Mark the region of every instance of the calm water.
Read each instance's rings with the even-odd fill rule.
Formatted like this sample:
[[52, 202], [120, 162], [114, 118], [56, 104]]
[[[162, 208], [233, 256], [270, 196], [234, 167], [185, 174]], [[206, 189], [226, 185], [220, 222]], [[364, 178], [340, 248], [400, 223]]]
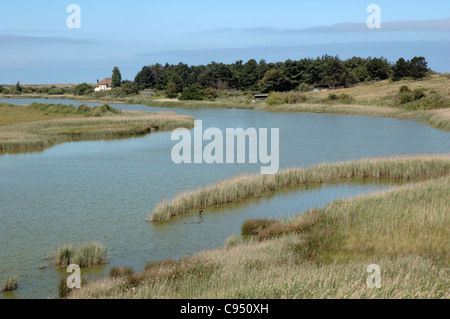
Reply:
[[[146, 223], [145, 219], [160, 200], [173, 197], [178, 192], [204, 185], [245, 172], [258, 172], [260, 164], [210, 165], [202, 164], [174, 165], [170, 156], [174, 142], [170, 140], [171, 132], [158, 132], [144, 137], [116, 140], [63, 143], [41, 152], [0, 155], [0, 279], [9, 274], [20, 273], [20, 289], [10, 294], [0, 294], [0, 298], [45, 298], [57, 295], [58, 272], [52, 267], [39, 270], [39, 266], [44, 264], [47, 253], [67, 242], [78, 244], [93, 241], [103, 242], [111, 254], [111, 264], [82, 273], [87, 276], [105, 276], [113, 265], [129, 265], [140, 271], [147, 262], [170, 258], [174, 259], [193, 254], [201, 250], [220, 246], [233, 232], [238, 234], [245, 219], [261, 217], [277, 218], [292, 215], [313, 207], [322, 206], [336, 198], [353, 196], [391, 187], [393, 182], [373, 181], [327, 185], [302, 192], [287, 190], [276, 196], [251, 200], [245, 203], [207, 210], [202, 219], [195, 214], [166, 224], [157, 225]], [[342, 115], [295, 113], [275, 113], [247, 110], [195, 110], [150, 108], [139, 105], [111, 105], [117, 108], [148, 111], [171, 110], [203, 120], [203, 128], [216, 127], [221, 129], [242, 127], [280, 128], [280, 168], [385, 155], [445, 152], [450, 152], [450, 133], [432, 128], [418, 122], [408, 120]], [[38, 102], [79, 104], [68, 100], [33, 100]], [[1, 100], [8, 103], [27, 104], [32, 100]]]

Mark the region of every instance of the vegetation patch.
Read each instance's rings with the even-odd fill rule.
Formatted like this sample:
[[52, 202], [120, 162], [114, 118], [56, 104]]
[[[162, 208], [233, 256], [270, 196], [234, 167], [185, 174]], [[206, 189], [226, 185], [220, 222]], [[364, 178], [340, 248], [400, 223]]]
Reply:
[[1, 289], [3, 292], [12, 291], [18, 289], [18, 281], [19, 277], [16, 273], [15, 275], [10, 275], [5, 277], [1, 285]]
[[[259, 220], [244, 223], [245, 232], [250, 232], [250, 237], [238, 239], [234, 234], [234, 244], [225, 248], [202, 252], [194, 256], [175, 261], [170, 260], [149, 264], [143, 272], [133, 275], [132, 279], [109, 279], [92, 282], [71, 294], [70, 298], [154, 298], [181, 299], [203, 298], [226, 299], [303, 299], [346, 298], [367, 299], [380, 298], [407, 299], [450, 298], [448, 271], [448, 243], [450, 224], [450, 178], [448, 174], [434, 179], [350, 199], [343, 199], [332, 202], [323, 209], [315, 209], [282, 221]], [[367, 266], [376, 263], [381, 269], [381, 289], [367, 288]], [[271, 231], [266, 238], [255, 239], [273, 226], [276, 231]], [[404, 170], [410, 170], [406, 164]]]
[[[144, 135], [159, 130], [172, 130], [179, 127], [192, 128], [194, 121], [192, 117], [177, 114], [173, 112], [159, 112], [119, 111], [107, 105], [98, 106], [93, 108], [85, 106], [42, 104], [33, 103], [29, 107], [21, 106], [6, 106], [0, 107], [0, 112], [7, 111], [13, 124], [0, 126], [0, 152], [23, 151], [35, 149], [42, 149], [60, 143], [69, 141], [124, 137]], [[57, 118], [52, 120], [41, 120], [45, 113]], [[23, 115], [25, 119], [20, 122], [16, 122], [15, 114]], [[23, 110], [32, 110], [33, 115], [29, 116]]]
[[213, 185], [200, 188], [196, 190], [180, 193], [171, 201], [163, 201], [154, 208], [149, 220], [155, 222], [163, 222], [168, 221], [172, 218], [186, 214], [195, 209], [204, 209], [210, 206], [215, 206], [227, 203], [239, 202], [252, 197], [257, 197], [273, 193], [285, 187], [302, 187], [306, 184], [331, 182], [348, 179], [381, 178], [409, 179], [414, 178], [430, 178], [447, 175], [450, 169], [450, 157], [446, 155], [420, 155], [418, 156], [406, 156], [372, 159], [366, 159], [355, 162], [347, 162], [335, 164], [324, 164], [313, 166], [309, 168], [294, 168], [281, 171], [273, 175], [262, 175], [258, 174], [242, 175], [232, 178], [223, 180]]
[[48, 259], [53, 262], [54, 265], [58, 267], [65, 268], [71, 264], [75, 264], [82, 268], [88, 268], [92, 267], [96, 265], [107, 264], [109, 261], [109, 255], [107, 250], [102, 244], [98, 243], [87, 243], [75, 248], [71, 244], [67, 244], [58, 248], [54, 253], [48, 255]]

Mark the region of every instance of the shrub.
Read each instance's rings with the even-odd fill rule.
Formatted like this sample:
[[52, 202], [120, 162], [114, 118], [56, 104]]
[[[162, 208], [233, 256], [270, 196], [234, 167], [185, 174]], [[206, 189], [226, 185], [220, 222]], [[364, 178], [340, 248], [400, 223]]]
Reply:
[[425, 95], [424, 92], [420, 89], [416, 89], [413, 91], [414, 97], [415, 98], [413, 99], [418, 100], [422, 98], [426, 96]]
[[315, 88], [314, 87], [310, 85], [305, 83], [301, 83], [298, 88], [298, 91], [302, 92], [306, 92], [311, 91]]
[[165, 92], [166, 96], [169, 98], [176, 98], [178, 95], [178, 89], [176, 83], [170, 82], [167, 85]]
[[94, 88], [90, 85], [86, 83], [84, 83], [77, 85], [74, 89], [73, 93], [75, 94], [73, 95], [87, 95], [93, 92], [94, 92]]
[[353, 97], [350, 96], [350, 95], [343, 93], [341, 95], [340, 93], [339, 100], [346, 103], [349, 103], [354, 101]]
[[17, 289], [18, 287], [18, 275], [16, 274], [17, 275], [8, 276], [5, 278], [2, 284], [1, 289], [3, 291], [12, 291]]
[[203, 96], [207, 99], [211, 101], [213, 101], [217, 98], [219, 97], [218, 91], [216, 89], [209, 87], [203, 90]]
[[400, 104], [403, 104], [408, 103], [414, 101], [414, 94], [411, 92], [405, 92], [400, 94], [399, 95], [399, 100]]
[[287, 104], [286, 95], [278, 92], [271, 92], [268, 97], [266, 102], [268, 106], [269, 105], [272, 106], [284, 104]]
[[134, 269], [131, 267], [125, 267], [122, 266], [118, 267], [112, 267], [109, 273], [110, 278], [115, 278], [126, 277], [131, 275], [134, 274]]
[[194, 84], [184, 89], [180, 95], [179, 99], [182, 100], [204, 100], [203, 90], [201, 89], [199, 85], [195, 84]]
[[65, 90], [61, 88], [54, 88], [48, 91], [49, 96], [50, 95], [61, 95], [65, 93]]
[[328, 99], [328, 100], [332, 101], [336, 101], [339, 100], [339, 96], [338, 96], [335, 94], [329, 94]]
[[120, 110], [118, 110], [106, 104], [100, 106], [96, 106], [92, 109], [93, 115], [94, 116], [98, 117], [109, 113], [115, 114], [119, 114], [120, 112]]
[[36, 91], [36, 93], [39, 93], [48, 94], [50, 90], [50, 88], [46, 87], [41, 87], [40, 89], [39, 87]]
[[407, 93], [411, 92], [408, 86], [401, 86], [399, 90], [400, 95], [401, 94], [403, 93]]
[[133, 84], [135, 83], [128, 82], [124, 84], [122, 88], [122, 92], [126, 95], [131, 95], [138, 94], [139, 92], [139, 91], [135, 85]]

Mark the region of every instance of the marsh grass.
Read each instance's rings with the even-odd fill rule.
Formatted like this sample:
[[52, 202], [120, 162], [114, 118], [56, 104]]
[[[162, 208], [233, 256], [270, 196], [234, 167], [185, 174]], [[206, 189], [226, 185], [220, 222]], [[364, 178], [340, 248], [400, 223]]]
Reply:
[[[232, 245], [225, 248], [207, 251], [176, 261], [166, 261], [149, 264], [143, 272], [134, 275], [133, 279], [107, 279], [93, 282], [81, 289], [72, 293], [71, 298], [154, 298], [181, 299], [204, 298], [233, 299], [370, 298], [450, 298], [450, 280], [448, 274], [449, 261], [448, 244], [450, 224], [450, 176], [446, 176], [354, 198], [334, 201], [324, 208], [311, 210], [286, 220], [275, 222], [253, 222], [249, 230], [273, 227], [283, 230], [262, 240], [254, 240], [254, 234], [247, 239], [234, 237]], [[371, 289], [366, 286], [367, 268], [371, 264], [378, 264], [381, 269], [381, 289]], [[297, 232], [299, 223], [307, 225]]]
[[119, 267], [115, 267], [111, 268], [109, 274], [110, 278], [117, 278], [130, 276], [134, 274], [134, 270], [132, 267], [118, 266]]
[[[71, 141], [126, 137], [143, 135], [160, 130], [171, 130], [180, 127], [190, 128], [193, 127], [193, 118], [189, 116], [179, 115], [173, 112], [156, 112], [122, 111], [118, 114], [108, 106], [100, 106], [96, 109], [89, 109], [93, 116], [85, 117], [78, 116], [61, 119], [56, 119], [48, 121], [32, 121], [0, 126], [0, 152], [23, 151], [35, 149], [43, 149], [59, 143]], [[38, 105], [34, 110], [38, 109], [43, 105]], [[74, 107], [68, 106], [69, 111]], [[20, 112], [20, 107], [15, 107]], [[50, 106], [47, 111], [54, 106]], [[71, 117], [74, 114], [69, 113]]]
[[16, 274], [12, 275], [10, 275], [5, 277], [2, 283], [1, 287], [1, 291], [5, 292], [10, 291], [12, 291], [18, 289], [18, 284], [19, 276]]
[[281, 171], [274, 175], [262, 175], [258, 174], [246, 175], [240, 175], [236, 177], [223, 180], [215, 184], [179, 194], [171, 201], [166, 200], [157, 205], [148, 219], [153, 222], [165, 222], [175, 217], [189, 213], [194, 209], [204, 209], [211, 206], [217, 206], [222, 204], [239, 202], [252, 197], [258, 197], [272, 193], [287, 187], [302, 187], [306, 183], [310, 184], [332, 182], [342, 180], [372, 178], [408, 179], [415, 178], [431, 178], [446, 175], [450, 170], [450, 155], [420, 155], [418, 156], [403, 156], [373, 159], [366, 159], [354, 162], [346, 162], [334, 164], [323, 164], [306, 168], [294, 168]]
[[71, 264], [75, 264], [82, 268], [88, 268], [92, 267], [96, 265], [107, 264], [109, 261], [109, 255], [107, 250], [102, 244], [98, 243], [87, 243], [75, 248], [74, 248], [72, 244], [67, 244], [58, 248], [55, 252], [48, 255], [47, 257], [55, 266], [63, 268], [67, 267]]

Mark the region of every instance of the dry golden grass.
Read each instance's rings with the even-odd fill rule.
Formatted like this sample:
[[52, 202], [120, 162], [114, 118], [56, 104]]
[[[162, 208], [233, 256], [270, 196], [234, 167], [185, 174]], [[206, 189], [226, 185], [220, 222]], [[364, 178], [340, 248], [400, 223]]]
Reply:
[[[440, 178], [369, 195], [334, 202], [321, 210], [312, 210], [284, 222], [285, 228], [303, 221], [311, 226], [300, 232], [288, 232], [262, 241], [234, 239], [234, 244], [225, 248], [202, 252], [194, 256], [175, 261], [168, 261], [150, 264], [144, 271], [131, 278], [95, 281], [72, 294], [71, 298], [232, 298], [429, 298], [450, 298], [449, 256], [450, 220], [450, 176]], [[366, 281], [368, 277], [367, 268], [371, 264], [378, 264], [381, 269], [381, 289], [367, 288]]]
[[367, 101], [376, 100], [382, 97], [397, 94], [401, 86], [407, 85], [411, 90], [418, 89], [425, 89], [429, 92], [433, 91], [437, 92], [446, 98], [450, 98], [450, 80], [446, 75], [438, 74], [427, 78], [416, 80], [405, 80], [393, 82], [389, 82], [389, 80], [379, 81], [380, 82], [365, 83], [349, 88], [340, 89], [329, 91], [321, 91], [314, 94], [322, 98], [327, 98], [330, 93], [338, 95], [344, 93], [352, 96], [356, 101]]
[[142, 135], [147, 134], [156, 130], [171, 130], [180, 127], [184, 127], [189, 128], [193, 127], [193, 118], [189, 116], [179, 115], [173, 112], [155, 112], [123, 111], [118, 114], [109, 115], [100, 117], [82, 117], [75, 115], [69, 118], [46, 121], [36, 121], [0, 126], [0, 151], [23, 151], [33, 149], [41, 149], [52, 146], [56, 144], [69, 141], [95, 139], [124, 137]]

